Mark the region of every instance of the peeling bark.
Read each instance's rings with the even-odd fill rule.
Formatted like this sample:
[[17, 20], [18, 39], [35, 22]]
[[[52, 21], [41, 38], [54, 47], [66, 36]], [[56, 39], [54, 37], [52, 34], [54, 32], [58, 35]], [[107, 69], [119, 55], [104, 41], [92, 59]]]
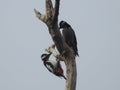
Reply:
[[[47, 25], [48, 29], [53, 41], [54, 41], [54, 43], [58, 50], [60, 54], [61, 55], [57, 55], [56, 57], [60, 59], [63, 59], [64, 63], [65, 61], [66, 69], [66, 75], [67, 77], [65, 90], [76, 90], [76, 79], [77, 75], [76, 64], [75, 57], [72, 50], [71, 49], [64, 41], [61, 34], [59, 29], [58, 26], [58, 20], [59, 10], [60, 0], [55, 0], [55, 6], [54, 8], [51, 0], [46, 0], [46, 13], [43, 15], [38, 11], [35, 9], [34, 10], [37, 18], [42, 21]], [[54, 48], [53, 51], [53, 52], [51, 51], [53, 55], [55, 56], [54, 54], [57, 52], [54, 52]]]

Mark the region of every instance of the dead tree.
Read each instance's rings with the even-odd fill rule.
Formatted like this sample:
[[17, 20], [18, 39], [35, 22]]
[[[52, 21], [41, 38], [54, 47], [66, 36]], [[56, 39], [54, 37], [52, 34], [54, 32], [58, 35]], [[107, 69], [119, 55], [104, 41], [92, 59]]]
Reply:
[[66, 67], [66, 77], [67, 77], [65, 90], [76, 90], [76, 83], [77, 73], [76, 64], [75, 57], [72, 50], [64, 41], [61, 34], [59, 29], [58, 26], [58, 20], [59, 10], [60, 0], [55, 0], [55, 4], [54, 8], [51, 0], [46, 0], [46, 13], [44, 15], [40, 13], [40, 12], [35, 9], [34, 10], [37, 18], [42, 21], [47, 25], [48, 29], [49, 32], [55, 45], [58, 50], [60, 54], [57, 58], [58, 58], [62, 59], [65, 63]]

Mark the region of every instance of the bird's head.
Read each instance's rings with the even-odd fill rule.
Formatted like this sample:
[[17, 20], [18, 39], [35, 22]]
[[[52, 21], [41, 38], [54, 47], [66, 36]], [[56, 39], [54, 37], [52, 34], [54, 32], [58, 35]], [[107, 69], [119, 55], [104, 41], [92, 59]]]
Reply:
[[59, 26], [60, 30], [62, 28], [69, 28], [70, 26], [67, 22], [63, 21], [60, 21]]
[[42, 54], [41, 57], [42, 61], [48, 61], [51, 54], [52, 53], [48, 54]]

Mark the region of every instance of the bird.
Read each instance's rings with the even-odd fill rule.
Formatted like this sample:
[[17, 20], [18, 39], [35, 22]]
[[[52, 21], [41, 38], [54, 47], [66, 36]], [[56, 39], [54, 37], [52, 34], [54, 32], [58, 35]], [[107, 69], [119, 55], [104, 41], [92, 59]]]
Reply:
[[66, 22], [64, 21], [60, 21], [59, 25], [59, 29], [62, 29], [63, 38], [67, 45], [72, 48], [73, 52], [74, 52], [75, 56], [79, 56], [78, 51], [77, 45], [77, 41], [75, 33], [71, 26]]
[[66, 78], [63, 73], [64, 73], [64, 72], [61, 66], [60, 61], [57, 61], [49, 60], [49, 58], [51, 54], [52, 53], [48, 54], [44, 53], [46, 54], [42, 54], [41, 57], [42, 60], [44, 65], [48, 70], [50, 72], [59, 77], [63, 77], [66, 81]]

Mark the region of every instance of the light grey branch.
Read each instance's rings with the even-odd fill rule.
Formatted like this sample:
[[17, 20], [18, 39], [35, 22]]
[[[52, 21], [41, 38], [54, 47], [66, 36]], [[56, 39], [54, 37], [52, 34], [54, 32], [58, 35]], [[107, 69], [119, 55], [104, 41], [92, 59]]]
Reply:
[[40, 12], [35, 9], [34, 10], [35, 13], [37, 18], [42, 21], [45, 22], [45, 18], [46, 16], [41, 14]]
[[48, 49], [45, 49], [46, 51], [53, 54], [53, 56], [57, 58], [58, 54], [59, 55], [55, 49], [55, 45], [50, 46]]
[[[50, 10], [52, 14], [53, 6], [52, 1], [50, 0], [46, 0], [46, 14], [48, 14], [49, 14]], [[47, 13], [47, 12], [48, 12], [49, 13]]]
[[65, 61], [65, 58], [63, 57], [59, 54], [58, 53], [55, 49], [55, 45], [54, 44], [52, 45], [47, 49], [44, 50], [48, 52], [48, 53], [52, 53], [54, 57], [58, 59], [60, 61]]

